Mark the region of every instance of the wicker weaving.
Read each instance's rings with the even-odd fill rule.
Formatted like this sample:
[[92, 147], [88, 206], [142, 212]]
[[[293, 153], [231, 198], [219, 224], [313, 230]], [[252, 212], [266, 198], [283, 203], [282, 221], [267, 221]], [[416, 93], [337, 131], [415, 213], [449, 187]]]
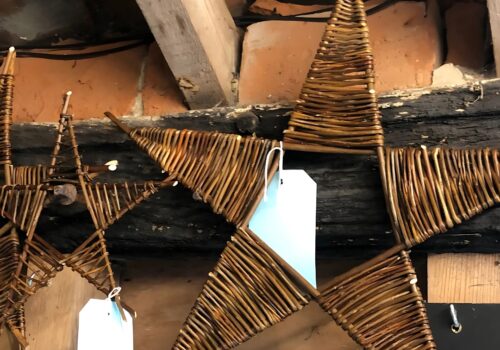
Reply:
[[16, 56], [15, 50], [11, 47], [4, 61], [2, 72], [0, 76], [0, 164], [2, 164], [4, 168], [6, 183], [10, 184], [10, 167], [12, 166], [10, 136], [10, 130], [12, 122], [14, 78], [14, 64]]
[[374, 86], [373, 60], [369, 41], [363, 0], [342, 0], [337, 2], [328, 23], [318, 50], [301, 92], [300, 98], [290, 119], [289, 126], [284, 135], [285, 149], [313, 152], [363, 154], [374, 153], [376, 147], [383, 145], [383, 134]]
[[45, 166], [40, 165], [36, 166], [17, 166], [13, 168], [12, 175], [12, 182], [19, 185], [38, 185], [43, 183], [48, 177], [48, 172], [49, 168]]
[[[392, 249], [338, 277], [319, 295], [297, 272], [251, 232], [247, 225], [264, 191], [265, 181], [276, 172], [276, 156], [272, 155], [270, 169], [266, 165], [266, 157], [278, 142], [255, 137], [204, 131], [151, 128], [129, 129], [110, 113], [105, 113], [173, 179], [177, 180], [201, 200], [236, 226], [236, 232], [226, 246], [189, 314], [173, 346], [175, 350], [233, 348], [304, 307], [311, 298], [317, 298], [323, 308], [358, 343], [366, 349], [407, 349], [430, 350], [435, 348], [422, 296], [416, 284], [417, 280], [407, 249], [476, 215], [500, 200], [500, 175], [498, 150], [460, 150], [440, 148], [391, 148], [385, 146], [380, 114], [374, 88], [374, 70], [363, 0], [338, 0], [335, 6], [283, 138], [285, 150], [378, 156], [382, 186], [398, 243]], [[137, 203], [148, 197], [159, 188], [153, 183], [134, 187], [94, 184], [81, 163], [69, 118], [61, 121], [59, 135], [68, 132], [70, 143], [66, 148], [62, 138], [57, 139], [50, 169], [14, 168], [11, 176], [17, 181], [38, 186], [76, 180], [97, 230], [64, 262], [105, 292], [114, 287], [115, 283], [106, 250], [104, 230]], [[20, 221], [17, 212], [8, 206], [5, 214], [14, 222]], [[64, 148], [73, 152], [71, 157], [61, 157], [59, 150]], [[73, 164], [63, 165], [69, 158]]]
[[[22, 346], [27, 346], [24, 334], [24, 311], [23, 304], [27, 297], [33, 294], [40, 288], [47, 285], [49, 281], [61, 267], [59, 261], [61, 256], [35, 232], [36, 225], [41, 212], [46, 194], [41, 184], [12, 185], [12, 167], [10, 133], [12, 120], [13, 84], [13, 70], [16, 53], [12, 48], [6, 57], [0, 81], [0, 161], [4, 166], [5, 185], [0, 186], [0, 216], [9, 220], [0, 230], [0, 259], [2, 263], [0, 277], [0, 324], [7, 324]], [[25, 236], [21, 245], [18, 229], [24, 232]]]
[[391, 148], [387, 147], [385, 151], [385, 176], [388, 202], [394, 229], [399, 240], [409, 247], [413, 246], [424, 241], [435, 234], [445, 232], [454, 226], [467, 220], [500, 202], [500, 154], [498, 150], [482, 149], [458, 149], [439, 147], [428, 149], [424, 147]]
[[239, 229], [232, 237], [222, 254], [216, 266], [209, 276], [172, 349], [230, 349], [244, 342], [256, 334], [281, 321], [307, 304], [310, 298], [308, 294], [294, 282], [280, 266], [278, 261], [269, 254], [267, 248], [262, 246], [255, 238], [252, 233], [244, 229]]
[[430, 329], [422, 296], [416, 284], [417, 280], [416, 274], [408, 254], [401, 246], [397, 246], [371, 260], [334, 279], [329, 287], [322, 291], [320, 304], [349, 335], [365, 349], [417, 349], [421, 350], [436, 349]]
[[11, 229], [13, 225], [8, 224], [0, 229], [0, 311], [3, 311], [8, 306], [9, 300], [9, 285], [11, 281], [11, 277], [15, 274], [20, 257], [19, 256], [19, 247], [20, 245], [19, 238], [16, 232]]
[[146, 128], [130, 130], [122, 124], [110, 113], [105, 114], [127, 132], [140, 148], [149, 154], [151, 158], [157, 162], [165, 172], [174, 177], [182, 184], [198, 195], [204, 202], [209, 203], [215, 213], [224, 215], [228, 221], [237, 225], [241, 224], [247, 217], [252, 205], [256, 200], [264, 185], [264, 179], [263, 175], [266, 156], [270, 149], [276, 146], [278, 142], [254, 137], [243, 137], [238, 135], [215, 132], [207, 132], [188, 130]]
[[[183, 327], [173, 349], [227, 349], [235, 347], [259, 332], [283, 319], [292, 312], [300, 309], [301, 301], [305, 302], [310, 297], [317, 297], [318, 293], [308, 288], [307, 284], [296, 278], [296, 272], [264, 245], [258, 245], [255, 237], [245, 226], [247, 221], [243, 221], [241, 226], [226, 247]], [[219, 139], [239, 136], [204, 132], [151, 129], [130, 130], [109, 113], [107, 114], [120, 128], [128, 133], [134, 141], [166, 170], [183, 182], [187, 173], [183, 169], [203, 169], [199, 174], [230, 173], [226, 170], [221, 169], [219, 164], [231, 164], [228, 157], [207, 157], [207, 154], [226, 154], [227, 150], [221, 150], [217, 153], [215, 148], [195, 146], [202, 134], [207, 140], [220, 134]], [[393, 290], [390, 279], [380, 278], [368, 287], [381, 289], [388, 288], [387, 294], [394, 303], [383, 299], [371, 299], [370, 310], [401, 311], [408, 309], [410, 313], [418, 310], [419, 319], [410, 320], [402, 316], [391, 326], [392, 340], [409, 350], [415, 344], [425, 344], [417, 349], [431, 349], [435, 348], [426, 319], [426, 312], [420, 295], [416, 286], [407, 287], [399, 300], [401, 289]], [[298, 293], [283, 293], [289, 297], [297, 294], [302, 296], [298, 301], [294, 301], [295, 309], [291, 308], [287, 303], [295, 300], [271, 301], [262, 295], [276, 297], [276, 291], [282, 291], [271, 284], [267, 278], [278, 281], [285, 276], [293, 276], [290, 281], [300, 281], [298, 285], [292, 284]], [[397, 268], [401, 264], [401, 269], [393, 269], [389, 266], [380, 271], [401, 272], [394, 278], [402, 279], [404, 288], [408, 276], [415, 276], [410, 260], [401, 244], [390, 251], [395, 257]], [[279, 312], [275, 309], [276, 305], [288, 305], [288, 312]], [[333, 292], [327, 291], [321, 300], [326, 309], [326, 301]], [[358, 300], [359, 294], [343, 295], [343, 298], [352, 298], [352, 302]], [[407, 336], [405, 331], [410, 325], [416, 331]], [[198, 191], [202, 196], [206, 193], [195, 186], [191, 186], [192, 191]], [[249, 203], [242, 208], [256, 209], [253, 203]], [[194, 134], [184, 138], [184, 144], [179, 140], [181, 135]], [[237, 172], [234, 179], [246, 179]], [[208, 198], [218, 197], [219, 193], [215, 191]], [[260, 198], [257, 192], [252, 198], [255, 202]], [[378, 347], [366, 347], [372, 349], [382, 349], [387, 348], [382, 345]], [[275, 260], [274, 262], [263, 259], [262, 255]], [[259, 276], [258, 271], [267, 271], [265, 275]], [[350, 333], [356, 341], [360, 341], [354, 333]], [[377, 266], [377, 260], [368, 262]], [[403, 300], [409, 302], [408, 306], [402, 304]], [[379, 337], [383, 336], [383, 330], [379, 330]], [[255, 172], [250, 165], [248, 172]], [[225, 189], [228, 187], [220, 186], [216, 189]], [[257, 172], [262, 177], [263, 169]], [[186, 142], [192, 137], [192, 143]], [[376, 270], [373, 275], [379, 276]]]
[[[0, 317], [4, 317], [5, 310], [10, 307], [11, 301], [12, 299], [10, 285], [13, 283], [20, 260], [20, 244], [18, 234], [10, 223], [3, 226], [0, 230], [0, 284]], [[22, 339], [24, 331], [24, 311], [20, 306], [11, 313], [4, 320], [12, 331], [18, 338]]]
[[[2, 250], [2, 259], [16, 261], [15, 269], [9, 269], [10, 274], [2, 274], [1, 286], [3, 297], [0, 303], [0, 323], [6, 322], [17, 337], [21, 344], [25, 346], [26, 342], [21, 336], [25, 331], [18, 328], [23, 326], [22, 322], [14, 321], [22, 316], [22, 306], [28, 297], [34, 294], [38, 289], [47, 285], [49, 280], [62, 268], [60, 254], [34, 232], [41, 212], [46, 194], [41, 185], [35, 186], [21, 186], [17, 189], [12, 185], [2, 185], [0, 189], [0, 198], [2, 205], [0, 215], [11, 221], [2, 228], [4, 244], [10, 246], [9, 250]], [[19, 237], [16, 227], [25, 233], [22, 249], [19, 249]]]
[[[55, 146], [51, 156], [50, 165], [26, 166], [12, 167], [10, 136], [13, 84], [12, 68], [15, 56], [15, 51], [10, 51], [4, 67], [4, 73], [0, 78], [2, 100], [0, 104], [0, 160], [4, 166], [5, 184], [0, 186], [0, 216], [9, 221], [0, 230], [0, 260], [2, 264], [0, 268], [0, 325], [7, 324], [23, 348], [28, 346], [24, 333], [24, 304], [28, 297], [44, 286], [62, 269], [64, 264], [76, 271], [98, 289], [107, 294], [116, 287], [103, 231], [130, 210], [163, 187], [172, 185], [173, 181], [168, 178], [161, 182], [101, 184], [93, 181], [97, 173], [90, 173], [93, 168], [82, 164], [72, 124], [72, 117], [67, 114], [70, 94], [66, 95], [57, 131]], [[46, 200], [55, 197], [59, 187], [68, 186], [74, 188], [75, 198], [78, 193], [82, 195], [96, 229], [73, 253], [67, 256], [62, 255], [34, 231]], [[121, 310], [119, 295], [116, 299]]]

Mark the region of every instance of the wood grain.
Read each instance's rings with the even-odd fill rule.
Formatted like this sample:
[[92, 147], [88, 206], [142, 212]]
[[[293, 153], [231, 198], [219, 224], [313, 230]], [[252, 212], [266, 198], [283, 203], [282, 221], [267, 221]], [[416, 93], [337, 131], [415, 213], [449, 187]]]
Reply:
[[153, 0], [136, 0], [140, 7], [162, 52], [180, 87], [189, 105], [192, 109], [231, 104], [235, 103], [235, 96], [232, 91], [233, 74], [236, 70], [239, 42], [239, 36], [238, 31], [227, 7], [223, 0], [171, 0], [167, 1]]
[[428, 301], [431, 303], [500, 303], [500, 254], [438, 254], [429, 256], [428, 263]]
[[19, 350], [19, 347], [13, 335], [6, 328], [2, 328], [1, 330], [0, 328], [0, 349], [3, 350]]
[[494, 54], [496, 65], [496, 72], [498, 77], [500, 77], [500, 0], [487, 0], [489, 15], [493, 44]]
[[25, 306], [26, 314], [26, 331], [27, 339], [30, 345], [30, 350], [72, 350], [77, 348], [78, 313], [90, 298], [97, 298], [102, 299], [105, 297], [102, 293], [98, 291], [78, 274], [66, 267], [62, 272], [58, 273], [48, 288], [43, 288], [36, 294], [29, 299]]

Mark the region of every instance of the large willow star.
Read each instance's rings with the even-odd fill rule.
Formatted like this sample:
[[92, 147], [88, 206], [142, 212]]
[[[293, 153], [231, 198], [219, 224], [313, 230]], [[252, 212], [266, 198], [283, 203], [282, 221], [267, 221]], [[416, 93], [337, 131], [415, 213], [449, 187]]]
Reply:
[[[106, 114], [167, 172], [210, 204], [215, 213], [220, 213], [236, 226], [237, 230], [224, 250], [181, 330], [173, 349], [226, 349], [234, 347], [299, 310], [313, 298], [319, 299], [320, 303], [349, 333], [354, 339], [367, 348], [381, 348], [390, 341], [405, 344], [421, 344], [429, 349], [434, 347], [421, 295], [416, 285], [416, 275], [404, 247], [400, 245], [342, 276], [337, 277], [322, 295], [248, 228], [248, 223], [263, 194], [264, 176], [271, 178], [278, 167], [276, 156], [269, 172], [265, 173], [265, 157], [278, 142], [251, 137], [184, 130], [142, 128], [130, 131], [110, 113]], [[362, 1], [338, 1], [327, 28], [285, 135], [284, 149], [314, 152], [361, 154], [383, 153], [383, 135], [373, 82], [373, 61], [371, 56], [364, 10]], [[388, 325], [387, 332], [382, 325]], [[391, 317], [379, 323], [385, 317]]]
[[173, 349], [230, 349], [299, 310], [313, 297], [356, 342], [368, 349], [406, 348], [417, 349], [435, 349], [422, 297], [407, 249], [439, 232], [443, 232], [498, 202], [500, 187], [499, 152], [486, 149], [466, 150], [435, 148], [429, 151], [425, 148], [385, 148], [381, 120], [374, 87], [373, 63], [363, 0], [339, 0], [336, 4], [283, 139], [285, 149], [298, 151], [355, 154], [376, 154], [379, 161], [382, 184], [397, 244], [391, 249], [336, 278], [320, 293], [248, 228], [248, 223], [262, 196], [265, 176], [271, 179], [277, 167], [276, 156], [270, 171], [265, 173], [264, 159], [271, 148], [277, 146], [277, 141], [212, 132], [152, 128], [130, 129], [123, 125], [111, 114], [106, 114], [166, 171], [208, 203], [216, 213], [223, 215], [238, 228], [224, 250], [178, 336]]

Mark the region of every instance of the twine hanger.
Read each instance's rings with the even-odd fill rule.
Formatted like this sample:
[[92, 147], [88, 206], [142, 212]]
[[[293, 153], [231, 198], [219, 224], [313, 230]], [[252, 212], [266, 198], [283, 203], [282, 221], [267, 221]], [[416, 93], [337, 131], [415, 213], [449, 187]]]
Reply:
[[270, 155], [275, 151], [279, 151], [280, 153], [279, 163], [278, 174], [278, 181], [279, 185], [283, 185], [283, 181], [281, 176], [281, 172], [283, 169], [283, 155], [284, 157], [283, 143], [284, 142], [280, 141], [280, 145], [281, 146], [272, 148], [267, 154], [266, 157], [264, 172], [264, 201], [267, 201], [268, 179], [268, 175], [267, 177], [268, 172], [269, 160]]

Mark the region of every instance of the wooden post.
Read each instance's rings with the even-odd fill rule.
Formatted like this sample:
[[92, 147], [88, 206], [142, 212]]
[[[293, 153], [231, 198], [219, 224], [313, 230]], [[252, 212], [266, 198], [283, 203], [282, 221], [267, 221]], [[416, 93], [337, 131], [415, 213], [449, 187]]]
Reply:
[[104, 299], [105, 295], [101, 292], [97, 290], [77, 273], [66, 267], [62, 272], [58, 273], [51, 283], [50, 288], [42, 288], [33, 296], [29, 298], [25, 305], [26, 315], [27, 320], [26, 325], [26, 333], [31, 350], [56, 349], [77, 349], [78, 318], [80, 310], [83, 308], [90, 298], [100, 299]]
[[494, 55], [496, 66], [496, 73], [499, 78], [500, 76], [500, 0], [488, 0], [488, 9], [491, 29], [493, 45]]
[[428, 273], [428, 302], [433, 303], [471, 303], [478, 304], [485, 303], [489, 304], [500, 303], [500, 281], [499, 276], [500, 268], [499, 264], [500, 258], [500, 254], [434, 254], [429, 256], [427, 265]]
[[236, 95], [233, 90], [233, 82], [234, 74], [237, 70], [240, 41], [240, 36], [224, 0], [136, 0], [140, 7], [172, 72], [176, 78], [190, 108], [195, 109], [208, 108], [220, 105], [232, 105], [236, 100]]

